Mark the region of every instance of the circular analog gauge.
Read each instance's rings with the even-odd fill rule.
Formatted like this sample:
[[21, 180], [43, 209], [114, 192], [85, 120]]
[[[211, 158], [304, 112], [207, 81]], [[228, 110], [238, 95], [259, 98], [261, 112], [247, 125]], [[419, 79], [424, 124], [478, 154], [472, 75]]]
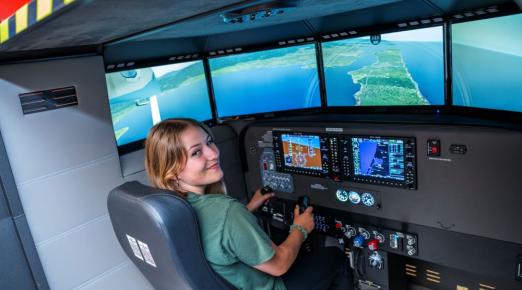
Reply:
[[368, 193], [363, 193], [361, 196], [362, 203], [367, 206], [370, 207], [374, 206], [375, 204], [375, 199], [372, 194]]
[[342, 189], [338, 189], [336, 193], [336, 196], [339, 201], [344, 202], [348, 201], [348, 192], [346, 190]]
[[361, 201], [361, 197], [358, 192], [354, 191], [350, 191], [348, 197], [351, 203], [355, 204], [359, 204]]

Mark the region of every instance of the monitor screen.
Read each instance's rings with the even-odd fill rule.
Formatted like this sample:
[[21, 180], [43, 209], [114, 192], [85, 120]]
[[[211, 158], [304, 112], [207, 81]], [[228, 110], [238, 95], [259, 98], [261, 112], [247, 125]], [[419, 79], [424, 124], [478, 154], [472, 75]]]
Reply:
[[444, 105], [444, 74], [443, 33], [442, 26], [434, 27], [386, 34], [382, 34], [380, 40], [376, 39], [371, 40], [370, 36], [340, 40], [322, 43], [322, 48], [328, 106], [367, 106]]
[[315, 48], [314, 44], [304, 44], [306, 45], [295, 46], [213, 58], [209, 60], [217, 110], [219, 117], [226, 117], [287, 110], [320, 107], [320, 98], [319, 83]]
[[281, 139], [283, 146], [283, 152], [284, 166], [292, 168], [309, 170], [322, 171], [322, 161], [321, 154], [320, 137], [315, 135], [303, 135], [281, 134]]
[[155, 123], [168, 118], [179, 117], [193, 118], [202, 121], [212, 119], [208, 91], [202, 61], [189, 62], [135, 69], [110, 73], [105, 75], [114, 130], [118, 146], [145, 139], [149, 130]]
[[452, 66], [453, 104], [463, 106], [522, 112], [522, 34], [520, 30], [522, 26], [522, 14], [506, 16], [456, 24], [451, 26], [452, 34]]
[[404, 140], [400, 139], [373, 138], [369, 137], [352, 137], [353, 172], [355, 176], [360, 176], [383, 179], [387, 179], [405, 181], [405, 176]]

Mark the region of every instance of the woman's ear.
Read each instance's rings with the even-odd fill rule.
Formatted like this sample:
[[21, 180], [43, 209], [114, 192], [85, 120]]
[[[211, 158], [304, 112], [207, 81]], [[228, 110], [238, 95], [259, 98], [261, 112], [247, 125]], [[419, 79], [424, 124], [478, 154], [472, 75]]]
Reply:
[[180, 181], [177, 175], [173, 176], [167, 176], [166, 179], [176, 190], [180, 190]]

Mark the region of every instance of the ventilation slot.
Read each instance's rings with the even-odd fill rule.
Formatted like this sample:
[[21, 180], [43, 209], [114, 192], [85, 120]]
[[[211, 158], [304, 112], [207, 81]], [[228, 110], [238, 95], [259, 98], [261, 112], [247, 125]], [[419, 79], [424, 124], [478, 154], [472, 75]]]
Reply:
[[413, 265], [407, 264], [405, 264], [405, 274], [409, 276], [416, 277], [417, 277], [417, 267]]
[[71, 86], [69, 87], [61, 88], [42, 91], [19, 94], [21, 104], [24, 115], [34, 113], [57, 109], [64, 107], [76, 105], [78, 104], [78, 101], [75, 86]]
[[426, 280], [431, 282], [439, 284], [440, 282], [440, 273], [432, 270], [426, 269]]
[[479, 283], [479, 290], [495, 290], [496, 288], [496, 287], [489, 285], [481, 283]]

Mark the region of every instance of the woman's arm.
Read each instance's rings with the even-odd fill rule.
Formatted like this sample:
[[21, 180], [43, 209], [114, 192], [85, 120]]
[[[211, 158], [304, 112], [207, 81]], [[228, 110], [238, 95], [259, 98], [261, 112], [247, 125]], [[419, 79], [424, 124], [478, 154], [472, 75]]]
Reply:
[[254, 194], [249, 202], [246, 206], [249, 211], [253, 212], [263, 205], [265, 202], [274, 196], [274, 192], [263, 194], [261, 194], [261, 189], [258, 189]]
[[[295, 229], [290, 232], [290, 233], [286, 240], [278, 246], [272, 243], [275, 253], [271, 259], [253, 267], [272, 276], [281, 276], [287, 272], [297, 257], [299, 250], [304, 240], [303, 234], [299, 230]], [[314, 228], [314, 221], [312, 213], [313, 209], [312, 207], [308, 207], [302, 214], [299, 214], [299, 208], [297, 205], [294, 211], [294, 224], [302, 226], [309, 234]]]

